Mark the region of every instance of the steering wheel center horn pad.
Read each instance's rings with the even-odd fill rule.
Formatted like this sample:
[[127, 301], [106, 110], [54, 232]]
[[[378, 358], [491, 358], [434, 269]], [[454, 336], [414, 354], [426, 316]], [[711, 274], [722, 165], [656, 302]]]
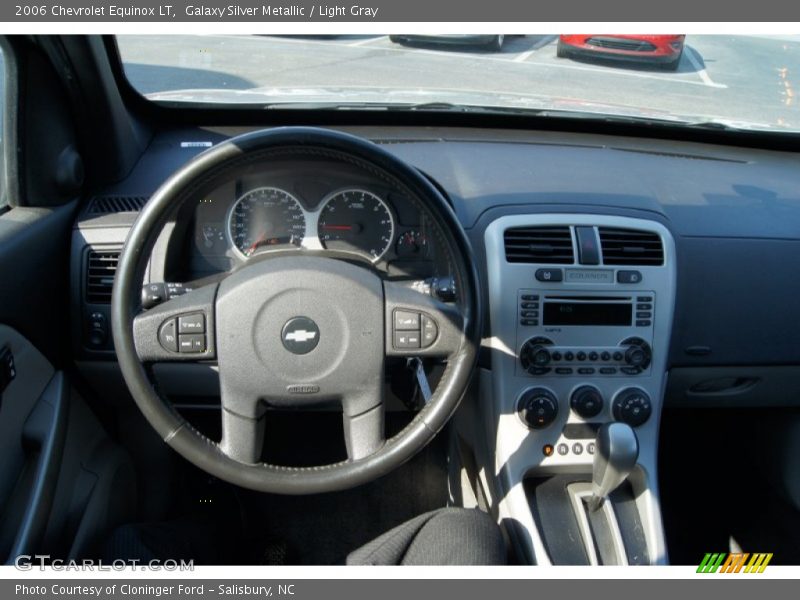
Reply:
[[[162, 438], [183, 457], [210, 474], [240, 486], [271, 493], [310, 494], [350, 488], [375, 479], [401, 465], [426, 445], [445, 425], [465, 393], [474, 371], [481, 332], [478, 278], [469, 241], [448, 202], [420, 172], [373, 143], [351, 135], [324, 129], [288, 127], [256, 132], [233, 138], [204, 152], [175, 172], [150, 199], [130, 231], [119, 261], [112, 297], [111, 317], [115, 348], [124, 378], [141, 411]], [[332, 252], [296, 251], [260, 256], [228, 274], [221, 282], [206, 284], [148, 310], [141, 310], [140, 293], [149, 257], [160, 233], [177, 207], [211, 185], [286, 153], [325, 157], [357, 165], [394, 186], [424, 210], [445, 253], [456, 291], [455, 302], [443, 302], [411, 281], [387, 280], [373, 267]], [[260, 462], [269, 408], [297, 408], [330, 403], [341, 407], [348, 459], [337, 463], [299, 469]], [[149, 375], [148, 364], [160, 362], [218, 361], [223, 436], [219, 444], [205, 437], [160, 396]], [[402, 432], [387, 440], [384, 434], [384, 363], [388, 357], [431, 357], [448, 363], [428, 403]], [[185, 323], [193, 323], [191, 352], [171, 351], [160, 342], [164, 329]], [[436, 333], [412, 348], [403, 343], [430, 330]], [[409, 315], [420, 323], [419, 333], [407, 332]]]
[[[255, 419], [264, 416], [265, 406], [294, 407], [332, 402], [340, 403], [346, 421], [375, 410], [373, 419], [382, 420], [382, 396], [384, 352], [384, 296], [381, 278], [370, 270], [342, 261], [323, 257], [279, 256], [240, 269], [220, 284], [216, 301], [217, 352], [224, 409], [234, 415], [223, 419], [223, 425], [237, 425], [239, 418]], [[234, 454], [239, 450], [235, 430], [223, 431], [223, 447]], [[375, 451], [383, 439], [372, 438], [367, 445], [351, 448], [351, 453], [365, 455]], [[287, 342], [308, 345], [315, 342], [316, 346], [305, 354], [287, 349]], [[316, 330], [302, 324], [287, 331], [287, 324], [304, 321], [312, 322]]]

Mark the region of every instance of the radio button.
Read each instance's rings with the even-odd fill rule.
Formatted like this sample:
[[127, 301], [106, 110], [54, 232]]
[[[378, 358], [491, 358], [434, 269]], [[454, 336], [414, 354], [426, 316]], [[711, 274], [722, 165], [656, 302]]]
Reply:
[[585, 352], [581, 351], [579, 351], [576, 356], [577, 356], [577, 360], [582, 362], [586, 360], [587, 356]]
[[521, 304], [521, 308], [524, 309], [538, 309], [539, 304], [537, 303], [539, 302], [522, 302]]
[[599, 369], [599, 373], [601, 374], [608, 375], [612, 375], [617, 373], [617, 369], [613, 367], [603, 367]]
[[593, 362], [597, 361], [599, 357], [599, 354], [595, 351], [593, 351], [589, 353], [589, 360]]
[[646, 303], [642, 304], [637, 304], [637, 310], [641, 310], [646, 311], [652, 310], [652, 304], [650, 303]]
[[543, 282], [561, 282], [563, 279], [563, 270], [559, 269], [537, 269], [535, 273], [535, 277], [538, 281]]
[[652, 312], [648, 311], [643, 311], [645, 312], [636, 312], [636, 318], [639, 319], [648, 319], [652, 318]]
[[520, 297], [524, 301], [538, 301], [539, 299], [539, 295], [527, 294], [525, 294]]
[[561, 352], [557, 351], [554, 351], [551, 356], [554, 361], [559, 361], [562, 359], [562, 355]]
[[637, 302], [652, 302], [652, 297], [648, 296], [638, 296], [637, 298]]
[[595, 374], [595, 369], [590, 367], [582, 367], [577, 370], [578, 373], [582, 375], [591, 375]]
[[602, 361], [607, 361], [611, 359], [611, 356], [609, 352], [607, 351], [603, 351], [600, 356]]
[[621, 367], [620, 369], [622, 373], [630, 375], [638, 375], [641, 371], [642, 370], [638, 367], [629, 367], [625, 366], [627, 367]]
[[642, 275], [639, 271], [633, 270], [621, 270], [617, 272], [617, 282], [624, 284], [639, 284], [642, 280]]
[[638, 327], [648, 327], [652, 324], [650, 320], [637, 320], [634, 324]]
[[573, 369], [568, 367], [557, 367], [555, 370], [556, 374], [563, 375], [570, 375], [573, 373]]
[[538, 320], [534, 319], [522, 319], [520, 322], [521, 325], [526, 326], [538, 326]]
[[567, 351], [564, 355], [564, 359], [567, 361], [573, 361], [575, 357], [573, 352], [569, 351]]
[[623, 360], [624, 356], [623, 356], [622, 352], [618, 351], [615, 351], [612, 356], [614, 360], [618, 362]]
[[525, 310], [520, 314], [525, 318], [538, 318], [539, 316], [539, 311], [537, 310]]

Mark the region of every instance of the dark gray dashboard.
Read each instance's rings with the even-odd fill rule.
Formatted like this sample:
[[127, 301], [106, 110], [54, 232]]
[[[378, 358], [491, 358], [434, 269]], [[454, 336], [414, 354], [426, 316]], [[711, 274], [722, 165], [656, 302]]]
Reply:
[[[402, 129], [354, 127], [347, 131], [372, 139], [425, 172], [447, 194], [472, 241], [481, 270], [485, 268], [482, 234], [492, 220], [503, 215], [548, 212], [616, 215], [651, 219], [665, 225], [675, 237], [678, 262], [677, 303], [669, 362], [673, 366], [800, 365], [800, 321], [796, 317], [800, 286], [800, 160], [796, 154], [691, 143], [589, 135], [496, 130], [409, 128]], [[97, 196], [148, 197], [174, 170], [208, 146], [246, 129], [208, 129], [170, 130], [157, 135], [130, 175], [111, 188], [96, 191]], [[136, 213], [125, 212], [107, 215], [82, 215], [76, 224], [73, 253], [82, 257], [85, 243], [120, 244]], [[81, 268], [82, 262], [73, 260], [73, 268]]]

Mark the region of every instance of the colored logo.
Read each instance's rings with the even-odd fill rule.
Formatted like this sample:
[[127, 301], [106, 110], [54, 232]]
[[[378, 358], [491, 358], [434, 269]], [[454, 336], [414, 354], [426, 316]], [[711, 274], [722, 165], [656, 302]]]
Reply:
[[773, 556], [773, 553], [706, 553], [703, 559], [697, 569], [696, 573], [763, 573]]

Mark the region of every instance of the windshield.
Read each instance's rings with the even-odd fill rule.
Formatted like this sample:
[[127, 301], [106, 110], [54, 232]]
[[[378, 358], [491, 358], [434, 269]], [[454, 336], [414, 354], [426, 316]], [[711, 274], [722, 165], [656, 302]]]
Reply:
[[126, 76], [136, 90], [152, 101], [164, 103], [218, 104], [271, 108], [335, 108], [528, 112], [564, 116], [639, 119], [691, 125], [782, 131], [800, 131], [797, 94], [800, 90], [800, 35], [769, 36], [584, 34], [579, 35], [301, 36], [216, 36], [117, 36], [117, 43]]

